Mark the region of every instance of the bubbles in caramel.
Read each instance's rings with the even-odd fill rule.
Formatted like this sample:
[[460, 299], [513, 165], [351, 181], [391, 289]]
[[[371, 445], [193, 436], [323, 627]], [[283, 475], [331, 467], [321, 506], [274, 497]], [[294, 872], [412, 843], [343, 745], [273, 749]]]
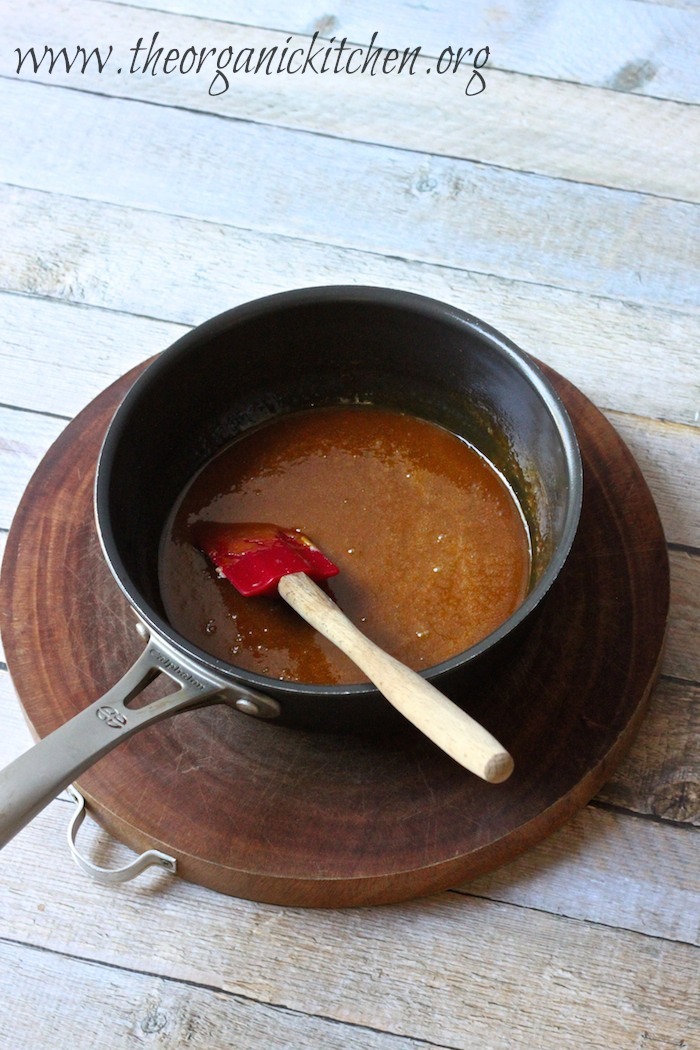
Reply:
[[163, 540], [159, 567], [162, 598], [168, 619], [177, 631], [210, 654], [245, 669], [270, 677], [307, 683], [346, 684], [365, 680], [352, 662], [310, 627], [278, 597], [245, 598], [217, 574], [191, 540], [196, 522], [269, 522], [305, 533], [340, 567], [340, 574], [327, 582], [328, 591], [352, 621], [377, 644], [414, 669], [422, 670], [460, 653], [498, 627], [524, 600], [530, 576], [530, 547], [527, 526], [513, 493], [496, 469], [473, 447], [436, 424], [396, 411], [370, 406], [337, 406], [286, 415], [247, 432], [208, 463], [188, 487], [175, 508]]

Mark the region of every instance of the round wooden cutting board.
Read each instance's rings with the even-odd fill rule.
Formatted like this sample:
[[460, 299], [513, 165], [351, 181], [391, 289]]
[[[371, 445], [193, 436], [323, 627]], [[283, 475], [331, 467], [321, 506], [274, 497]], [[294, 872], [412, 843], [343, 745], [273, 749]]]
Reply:
[[[567, 380], [545, 368], [569, 409], [584, 458], [584, 504], [580, 527], [571, 556], [519, 650], [475, 694], [453, 697], [500, 738], [515, 758], [516, 771], [504, 785], [487, 785], [460, 768], [409, 726], [379, 739], [312, 733], [259, 722], [222, 705], [178, 715], [130, 738], [85, 773], [77, 784], [96, 819], [118, 839], [137, 850], [156, 848], [176, 857], [183, 878], [228, 894], [284, 905], [331, 907], [392, 902], [439, 891], [503, 864], [556, 829], [597, 792], [621, 758], [636, 732], [658, 674], [669, 601], [668, 561], [663, 532], [650, 493], [628, 449], [599, 411]], [[7, 544], [0, 593], [0, 620], [10, 671], [34, 734], [41, 738], [108, 690], [142, 648], [134, 617], [103, 561], [94, 525], [92, 501], [95, 466], [103, 434], [117, 406], [138, 373], [136, 369], [105, 391], [68, 426], [39, 466], [21, 502]]]

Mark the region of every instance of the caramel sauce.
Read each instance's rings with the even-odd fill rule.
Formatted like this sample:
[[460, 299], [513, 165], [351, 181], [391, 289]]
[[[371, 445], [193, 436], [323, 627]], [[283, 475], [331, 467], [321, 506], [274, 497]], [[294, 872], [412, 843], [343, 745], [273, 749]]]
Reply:
[[313, 409], [286, 416], [248, 432], [206, 465], [183, 494], [165, 534], [160, 561], [160, 583], [166, 614], [173, 627], [199, 647], [232, 664], [274, 678], [310, 683], [346, 684], [365, 680], [355, 666], [277, 597], [244, 598], [214, 570], [192, 543], [192, 528], [199, 519], [223, 522], [269, 522], [305, 533], [341, 570], [325, 586], [343, 610], [373, 641], [416, 670], [425, 669], [467, 649], [500, 625], [523, 602], [531, 568], [527, 528], [515, 497], [496, 470], [471, 446], [439, 426], [396, 411], [364, 406]]

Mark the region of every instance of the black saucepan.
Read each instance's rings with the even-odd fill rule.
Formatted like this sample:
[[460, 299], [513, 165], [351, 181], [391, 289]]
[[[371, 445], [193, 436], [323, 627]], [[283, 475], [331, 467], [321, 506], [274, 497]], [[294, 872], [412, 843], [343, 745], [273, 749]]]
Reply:
[[[523, 604], [503, 625], [478, 644], [423, 673], [437, 688], [458, 699], [467, 678], [526, 624], [562, 568], [576, 533], [582, 497], [582, 467], [574, 430], [561, 401], [534, 362], [506, 338], [476, 318], [446, 304], [399, 290], [345, 286], [304, 289], [277, 294], [234, 308], [192, 330], [151, 363], [125, 397], [108, 430], [97, 467], [96, 521], [107, 564], [138, 617], [147, 642], [143, 654], [113, 689], [0, 773], [0, 846], [10, 838], [61, 790], [100, 756], [144, 726], [186, 708], [225, 700], [244, 714], [294, 727], [370, 732], [384, 722], [389, 706], [372, 685], [324, 686], [274, 680], [227, 664], [192, 644], [167, 622], [159, 592], [158, 554], [165, 524], [182, 490], [208, 460], [247, 429], [280, 414], [311, 407], [358, 401], [403, 410], [439, 423], [477, 446], [509, 481], [522, 506], [530, 530], [533, 553], [532, 586]], [[171, 695], [138, 708], [128, 703], [160, 671], [180, 685]]]

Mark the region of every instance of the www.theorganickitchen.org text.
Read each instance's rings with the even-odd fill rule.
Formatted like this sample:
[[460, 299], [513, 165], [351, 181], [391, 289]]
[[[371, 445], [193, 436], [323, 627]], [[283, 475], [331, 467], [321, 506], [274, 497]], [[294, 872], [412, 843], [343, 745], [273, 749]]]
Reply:
[[127, 63], [120, 61], [112, 45], [88, 49], [81, 45], [15, 47], [17, 75], [105, 73], [115, 71], [117, 75], [165, 76], [175, 74], [201, 76], [208, 79], [208, 95], [215, 96], [223, 94], [230, 88], [234, 78], [245, 76], [305, 75], [310, 76], [346, 75], [383, 76], [449, 75], [457, 80], [466, 96], [482, 94], [486, 87], [483, 71], [490, 57], [488, 46], [475, 47], [445, 46], [438, 56], [423, 56], [421, 46], [398, 48], [380, 46], [377, 42], [378, 33], [374, 32], [368, 45], [350, 44], [346, 38], [321, 39], [317, 32], [310, 38], [287, 37], [284, 43], [257, 47], [167, 46], [160, 41], [160, 33], [156, 30], [148, 42], [142, 37], [129, 49]]

